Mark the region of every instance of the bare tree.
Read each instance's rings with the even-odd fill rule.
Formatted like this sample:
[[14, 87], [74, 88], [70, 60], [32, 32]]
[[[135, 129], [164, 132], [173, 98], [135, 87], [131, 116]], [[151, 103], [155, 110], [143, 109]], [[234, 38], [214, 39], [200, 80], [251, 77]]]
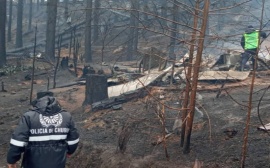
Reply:
[[6, 12], [6, 2], [8, 1], [4, 0], [0, 0], [0, 68], [2, 68], [6, 63], [6, 49], [5, 36], [6, 32], [5, 34]]
[[[161, 16], [164, 18], [168, 17], [167, 16], [167, 8], [168, 2], [167, 4], [166, 0], [163, 0], [162, 4], [161, 5]], [[166, 25], [166, 20], [164, 19], [162, 19], [162, 24], [163, 26]], [[176, 6], [177, 8], [176, 4], [173, 6]], [[175, 17], [175, 14], [174, 15]]]
[[85, 36], [85, 61], [88, 63], [92, 62], [92, 46], [91, 42], [92, 38], [91, 32], [92, 34], [92, 28], [91, 24], [92, 18], [92, 0], [86, 0], [87, 5], [86, 14], [86, 19]]
[[184, 143], [183, 149], [184, 147], [184, 153], [189, 153], [190, 151], [190, 142], [194, 116], [196, 100], [196, 96], [198, 83], [199, 72], [202, 59], [203, 49], [205, 35], [206, 31], [208, 16], [209, 12], [209, 8], [210, 0], [204, 0], [203, 20], [202, 22], [200, 34], [198, 42], [198, 46], [196, 58], [194, 68], [193, 66], [192, 82], [190, 95], [189, 108], [189, 117], [187, 118], [185, 134]]
[[29, 0], [29, 13], [28, 26], [28, 31], [31, 31], [32, 27], [32, 14], [33, 4], [33, 0]]
[[36, 47], [37, 33], [37, 24], [35, 27], [34, 45], [34, 50], [32, 64], [32, 72], [31, 81], [30, 96], [30, 104], [32, 103], [33, 87], [34, 82], [35, 68], [36, 54]]
[[47, 3], [47, 13], [48, 15], [47, 20], [46, 37], [45, 55], [50, 61], [54, 61], [55, 57], [55, 30], [56, 26], [57, 8], [57, 2], [59, 1], [53, 0], [48, 0]]
[[99, 36], [99, 21], [100, 9], [99, 9], [101, 4], [100, 1], [101, 0], [95, 0], [94, 6], [93, 17], [93, 26], [94, 24], [93, 31], [93, 40], [94, 42], [98, 40]]
[[40, 4], [40, 0], [37, 0], [36, 3], [36, 11], [39, 11]]
[[111, 18], [103, 18], [105, 19], [101, 20], [103, 24], [104, 23], [103, 27], [103, 31], [101, 31], [100, 36], [100, 40], [102, 45], [101, 52], [101, 60], [103, 63], [104, 59], [104, 50], [107, 45], [105, 44], [107, 39], [109, 36], [114, 26], [111, 20]]
[[22, 28], [23, 13], [23, 0], [18, 0], [17, 15], [17, 24], [16, 39], [16, 48], [19, 48], [23, 46], [22, 33], [23, 29], [22, 31], [23, 27]]
[[64, 11], [65, 19], [69, 18], [68, 17], [68, 6], [69, 0], [64, 0], [64, 8], [65, 10]]
[[8, 29], [8, 42], [12, 41], [11, 40], [11, 31], [12, 23], [12, 19], [13, 13], [12, 15], [13, 4], [13, 0], [9, 0], [9, 14]]
[[148, 20], [148, 15], [146, 14], [149, 10], [148, 4], [148, 0], [144, 0], [143, 3], [143, 9], [144, 13], [143, 16], [144, 20]]
[[194, 31], [193, 29], [191, 40], [191, 44], [189, 54], [189, 62], [187, 66], [185, 67], [188, 69], [186, 75], [186, 87], [184, 93], [184, 98], [182, 108], [184, 109], [182, 113], [182, 120], [181, 135], [180, 146], [183, 147], [185, 138], [186, 120], [187, 115], [188, 111], [187, 107], [188, 108], [191, 85], [191, 80], [192, 70], [193, 58], [196, 42], [196, 37], [197, 29], [194, 29], [198, 26], [199, 8], [199, 0], [196, 0], [195, 13], [194, 11], [193, 25]]
[[134, 44], [133, 48], [134, 52], [137, 52], [138, 47], [139, 35], [139, 11], [140, 7], [139, 5], [139, 1], [135, 1], [134, 4], [134, 11], [135, 9], [134, 14], [135, 19], [134, 22], [135, 20], [134, 31], [135, 29], [134, 34], [134, 41], [133, 46]]

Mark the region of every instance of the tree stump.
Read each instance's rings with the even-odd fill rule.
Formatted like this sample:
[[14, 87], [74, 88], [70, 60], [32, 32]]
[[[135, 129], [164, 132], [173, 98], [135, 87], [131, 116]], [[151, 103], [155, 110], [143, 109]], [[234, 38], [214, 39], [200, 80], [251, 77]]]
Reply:
[[85, 105], [87, 104], [91, 104], [108, 98], [108, 91], [107, 86], [108, 88], [107, 79], [105, 75], [89, 74], [90, 75], [86, 75], [86, 87], [85, 96], [85, 100], [83, 104]]

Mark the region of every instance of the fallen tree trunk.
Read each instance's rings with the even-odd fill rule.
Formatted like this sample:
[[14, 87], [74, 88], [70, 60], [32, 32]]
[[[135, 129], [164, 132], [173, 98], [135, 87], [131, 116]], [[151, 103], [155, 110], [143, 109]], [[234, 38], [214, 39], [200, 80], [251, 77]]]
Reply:
[[[20, 48], [15, 49], [7, 51], [7, 53], [11, 53], [9, 54], [14, 53], [21, 52], [25, 50], [33, 49], [35, 45], [30, 45]], [[37, 45], [36, 43], [36, 47], [43, 45], [45, 45], [45, 40], [40, 41]]]
[[[19, 56], [21, 56], [19, 55], [23, 53], [19, 53], [17, 52], [22, 52], [26, 50], [29, 50], [34, 48], [34, 45], [30, 45], [28, 46], [27, 46], [20, 48], [15, 49], [7, 51], [7, 56]], [[61, 47], [68, 44], [70, 42], [66, 40], [68, 40], [72, 37], [70, 36], [67, 37], [65, 37], [64, 36], [63, 41], [61, 45]], [[45, 46], [45, 40], [40, 41], [36, 46], [38, 47], [41, 46]], [[77, 33], [76, 34], [77, 37], [81, 37], [82, 35], [83, 34], [79, 32]], [[55, 47], [57, 47], [56, 45]], [[16, 52], [16, 55], [15, 54]]]
[[7, 56], [12, 56], [19, 57], [24, 55], [25, 54], [21, 52], [19, 53], [6, 53]]
[[91, 110], [92, 112], [104, 109], [112, 108], [114, 106], [125, 103], [133, 99], [138, 98], [142, 98], [147, 95], [147, 92], [143, 89], [139, 89], [141, 90], [137, 90], [125, 93], [119, 96], [113, 97], [97, 102], [96, 102], [92, 104], [92, 108]]
[[[67, 29], [62, 31], [62, 32], [55, 36], [56, 37], [58, 37], [59, 35], [63, 35], [62, 36], [71, 31], [75, 28], [78, 29], [78, 27], [82, 26], [84, 23], [85, 25], [85, 21], [83, 21], [81, 22], [76, 24]], [[29, 49], [33, 49], [34, 47], [34, 45], [29, 45], [25, 47], [24, 47], [11, 50], [7, 51], [7, 53], [15, 53], [23, 51]], [[45, 39], [41, 40], [36, 44], [36, 47], [40, 46], [45, 45]], [[63, 38], [63, 42], [64, 41], [68, 39], [70, 39], [70, 37], [66, 37], [68, 38]], [[81, 37], [81, 32], [80, 35]], [[63, 45], [65, 45], [64, 43]]]
[[28, 31], [24, 33], [23, 32], [23, 36], [25, 36], [31, 33], [33, 33], [33, 30], [30, 30]]

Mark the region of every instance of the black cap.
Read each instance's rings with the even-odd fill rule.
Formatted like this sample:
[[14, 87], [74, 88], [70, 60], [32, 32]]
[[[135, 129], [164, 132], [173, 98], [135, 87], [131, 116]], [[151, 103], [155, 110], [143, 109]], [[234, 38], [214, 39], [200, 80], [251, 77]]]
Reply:
[[43, 97], [48, 96], [52, 97], [53, 96], [53, 92], [49, 91], [40, 91], [42, 92], [37, 92], [37, 99], [39, 99]]
[[249, 25], [248, 28], [255, 28], [251, 25]]
[[35, 106], [38, 101], [38, 99], [40, 99], [46, 96], [53, 97], [54, 95], [54, 93], [50, 91], [39, 91], [41, 92], [37, 92], [37, 98], [33, 101], [31, 103], [32, 106]]

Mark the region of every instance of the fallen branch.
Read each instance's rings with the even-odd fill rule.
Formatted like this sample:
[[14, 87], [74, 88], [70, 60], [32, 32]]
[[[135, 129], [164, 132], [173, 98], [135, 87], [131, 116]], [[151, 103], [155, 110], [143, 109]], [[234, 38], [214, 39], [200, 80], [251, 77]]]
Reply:
[[161, 144], [163, 141], [164, 143], [164, 140], [170, 137], [173, 133], [168, 133], [170, 134], [166, 134], [164, 139], [162, 135], [162, 137], [158, 137], [157, 141], [155, 142], [150, 143], [155, 146]]
[[225, 80], [222, 84], [221, 88], [219, 89], [217, 94], [216, 97], [216, 98], [220, 98], [219, 97], [221, 93], [223, 88], [224, 88], [226, 82]]
[[73, 82], [63, 85], [54, 87], [57, 88], [63, 88], [77, 85], [85, 85], [86, 83], [86, 81], [76, 81], [78, 82]]
[[[12, 50], [7, 51], [7, 54], [8, 52], [10, 56], [11, 54], [12, 53], [16, 53], [21, 52], [25, 50], [29, 50], [34, 48], [35, 47], [34, 43], [33, 45], [29, 45], [21, 48], [17, 48]], [[45, 40], [42, 40], [36, 44], [36, 48], [37, 47], [44, 45], [45, 45]]]

